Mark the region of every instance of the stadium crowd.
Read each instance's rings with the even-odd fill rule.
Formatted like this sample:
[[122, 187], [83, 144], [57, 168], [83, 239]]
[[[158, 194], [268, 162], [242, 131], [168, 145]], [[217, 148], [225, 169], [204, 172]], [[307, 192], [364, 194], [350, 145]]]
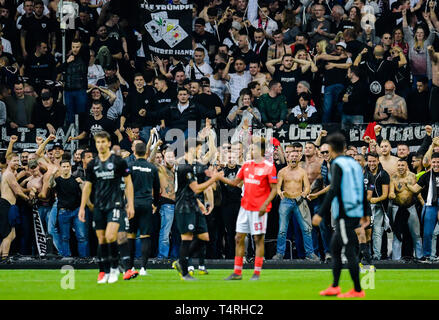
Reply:
[[[10, 140], [2, 159], [0, 250], [2, 261], [15, 254], [38, 256], [32, 212], [37, 210], [53, 249], [62, 256], [96, 257], [97, 242], [89, 213], [85, 224], [78, 219], [82, 185], [86, 179], [87, 164], [97, 155], [93, 136], [102, 130], [110, 133], [114, 152], [130, 163], [135, 160], [135, 145], [142, 142], [148, 145], [146, 157], [157, 169], [160, 183], [160, 197], [151, 228], [152, 256], [161, 259], [178, 258], [180, 235], [174, 222], [175, 194], [175, 164], [180, 156], [175, 148], [178, 139], [168, 138], [176, 129], [186, 138], [198, 138], [189, 156], [203, 168], [196, 174], [201, 183], [210, 167], [222, 168], [226, 178], [233, 179], [248, 156], [247, 147], [252, 133], [260, 129], [278, 130], [294, 123], [303, 129], [312, 124], [340, 123], [343, 130], [354, 124], [374, 122], [362, 148], [347, 146], [346, 155], [353, 157], [363, 166], [372, 226], [358, 229], [359, 252], [366, 261], [407, 258], [422, 262], [436, 261], [438, 206], [439, 137], [433, 137], [432, 124], [439, 121], [439, 26], [437, 2], [432, 0], [329, 0], [298, 1], [216, 0], [193, 2], [193, 57], [161, 56], [148, 52], [142, 40], [146, 32], [138, 21], [138, 1], [77, 0], [79, 11], [74, 28], [65, 32], [67, 55], [63, 63], [61, 40], [64, 36], [56, 16], [59, 0], [0, 0], [0, 125], [6, 129]], [[313, 228], [311, 220], [329, 189], [330, 159], [325, 141], [326, 131], [322, 130], [315, 142], [294, 141], [282, 144], [273, 138], [266, 158], [275, 163], [278, 176], [278, 193], [268, 218], [266, 259], [290, 258], [327, 261], [331, 259], [329, 245], [332, 229], [331, 220]], [[235, 229], [242, 189], [217, 182], [202, 197], [208, 213], [209, 242], [205, 257], [215, 259], [235, 257]], [[401, 123], [423, 123], [427, 134], [415, 153], [404, 143], [392, 145], [380, 135], [383, 125]], [[21, 127], [47, 129], [47, 138], [37, 137], [38, 150], [14, 150]], [[79, 147], [72, 150], [55, 137], [60, 128], [66, 132], [78, 114], [78, 134], [67, 138]], [[292, 183], [290, 171], [298, 165], [307, 172], [303, 188]], [[248, 236], [246, 258], [254, 258], [254, 245]], [[221, 128], [232, 132], [226, 141], [219, 140]], [[187, 3], [183, 0], [170, 0], [174, 4]]]

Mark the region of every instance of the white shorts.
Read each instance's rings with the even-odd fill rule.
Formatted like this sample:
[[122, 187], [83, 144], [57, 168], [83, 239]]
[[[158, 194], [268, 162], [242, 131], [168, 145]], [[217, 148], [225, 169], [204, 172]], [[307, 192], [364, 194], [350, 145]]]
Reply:
[[236, 233], [242, 233], [254, 235], [266, 234], [267, 220], [267, 213], [260, 217], [259, 216], [259, 211], [248, 211], [241, 207], [239, 213], [237, 220], [236, 229]]

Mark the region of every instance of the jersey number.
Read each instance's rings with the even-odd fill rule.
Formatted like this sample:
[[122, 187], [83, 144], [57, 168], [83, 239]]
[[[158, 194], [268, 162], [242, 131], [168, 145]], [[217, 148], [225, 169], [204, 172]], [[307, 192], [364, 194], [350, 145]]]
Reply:
[[258, 222], [260, 223], [254, 223], [255, 232], [256, 231], [262, 231], [263, 229], [262, 222]]

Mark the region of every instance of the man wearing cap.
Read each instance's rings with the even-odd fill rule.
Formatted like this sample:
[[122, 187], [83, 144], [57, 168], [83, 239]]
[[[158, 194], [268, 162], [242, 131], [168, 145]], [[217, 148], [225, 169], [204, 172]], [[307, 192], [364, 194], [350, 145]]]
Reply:
[[214, 37], [214, 35], [210, 33], [205, 31], [205, 20], [202, 18], [197, 18], [195, 21], [195, 30], [193, 34], [193, 38], [195, 39], [195, 42], [200, 44], [209, 51], [209, 55], [213, 55], [215, 53], [216, 47], [218, 44], [218, 39]]
[[63, 126], [65, 118], [66, 112], [66, 107], [61, 103], [55, 102], [50, 91], [48, 92], [46, 91], [41, 94], [41, 102], [37, 103], [34, 114], [34, 123], [37, 128], [43, 128], [48, 130], [50, 134], [56, 134], [57, 129]]
[[[325, 61], [323, 75], [324, 73], [324, 100], [322, 120], [323, 123], [327, 123], [335, 120], [334, 114], [338, 114], [339, 118], [341, 116], [342, 108], [342, 104], [338, 102], [338, 98], [344, 88], [344, 84], [346, 76], [346, 70], [351, 66], [351, 59], [346, 56], [346, 43], [342, 42], [338, 42], [334, 53], [328, 54], [322, 54], [317, 56], [317, 60], [320, 59]], [[337, 108], [336, 112], [332, 111], [335, 104]]]

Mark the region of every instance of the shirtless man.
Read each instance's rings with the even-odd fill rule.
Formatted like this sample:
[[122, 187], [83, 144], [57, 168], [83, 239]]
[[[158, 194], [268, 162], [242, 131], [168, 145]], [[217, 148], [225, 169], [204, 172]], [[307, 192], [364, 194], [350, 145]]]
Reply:
[[[408, 170], [408, 163], [406, 159], [398, 159], [397, 168], [397, 173], [391, 176], [389, 191], [389, 199], [394, 201], [391, 205], [392, 219], [394, 223], [398, 211], [401, 207], [409, 212], [408, 227], [412, 237], [413, 245], [415, 249], [415, 257], [420, 260], [422, 256], [422, 246], [420, 234], [420, 224], [415, 205], [415, 201], [416, 193], [412, 192], [408, 186], [414, 186], [416, 183], [416, 175]], [[400, 241], [394, 231], [393, 237], [392, 252], [392, 260], [401, 260], [401, 255], [402, 239]], [[418, 197], [422, 204], [424, 203], [419, 193]], [[392, 229], [395, 230], [395, 225]], [[402, 237], [402, 231], [400, 236]]]
[[380, 158], [379, 156], [379, 161], [384, 169], [391, 177], [397, 173], [398, 157], [392, 156], [390, 152], [391, 152], [391, 145], [389, 141], [387, 140], [382, 140], [380, 145], [381, 153]]
[[11, 243], [15, 238], [15, 228], [16, 220], [19, 214], [16, 204], [17, 197], [20, 197], [27, 201], [29, 198], [23, 191], [16, 179], [16, 171], [19, 166], [19, 156], [15, 153], [11, 153], [8, 158], [8, 166], [2, 174], [1, 181], [0, 215], [0, 240], [1, 238], [0, 250], [1, 260], [4, 260], [8, 258]]
[[[304, 149], [305, 161], [300, 163], [301, 167], [306, 171], [310, 185], [310, 193], [315, 194], [323, 189], [323, 180], [321, 174], [321, 168], [323, 161], [323, 159], [319, 157], [316, 146], [311, 142], [307, 142]], [[322, 238], [323, 248], [325, 258], [330, 255], [330, 246], [331, 234], [330, 221], [323, 221], [319, 226]], [[312, 216], [320, 211], [320, 205], [324, 197], [318, 197], [308, 202], [309, 207]], [[313, 241], [314, 249], [318, 249], [318, 239], [317, 226], [313, 230]]]
[[374, 120], [382, 124], [401, 123], [406, 123], [408, 118], [406, 100], [400, 96], [395, 94], [395, 84], [391, 81], [387, 81], [385, 84], [385, 95], [377, 99], [376, 104], [374, 115]]
[[439, 114], [437, 106], [439, 99], [439, 52], [435, 52], [434, 48], [431, 44], [427, 49], [429, 54], [432, 65], [432, 85], [430, 93], [429, 103], [429, 107], [430, 113], [432, 117], [431, 122], [439, 122]]
[[303, 238], [306, 260], [316, 261], [320, 260], [313, 252], [312, 232], [311, 219], [309, 211], [307, 217], [305, 212], [301, 212], [299, 207], [306, 198], [310, 190], [310, 186], [307, 173], [304, 169], [298, 166], [299, 158], [299, 153], [296, 151], [291, 151], [287, 159], [288, 166], [280, 170], [278, 176], [277, 192], [281, 199], [279, 210], [279, 231], [277, 241], [277, 252], [274, 259], [282, 259], [284, 255], [286, 246], [286, 239], [291, 213], [300, 226]]
[[174, 174], [175, 156], [174, 151], [170, 148], [168, 148], [163, 151], [164, 157], [164, 165], [156, 164], [158, 170], [160, 183], [160, 191], [161, 195], [160, 202], [160, 211], [161, 223], [159, 239], [158, 258], [161, 259], [169, 258], [170, 244], [169, 237], [174, 218], [175, 200], [175, 187], [174, 183], [175, 179]]

